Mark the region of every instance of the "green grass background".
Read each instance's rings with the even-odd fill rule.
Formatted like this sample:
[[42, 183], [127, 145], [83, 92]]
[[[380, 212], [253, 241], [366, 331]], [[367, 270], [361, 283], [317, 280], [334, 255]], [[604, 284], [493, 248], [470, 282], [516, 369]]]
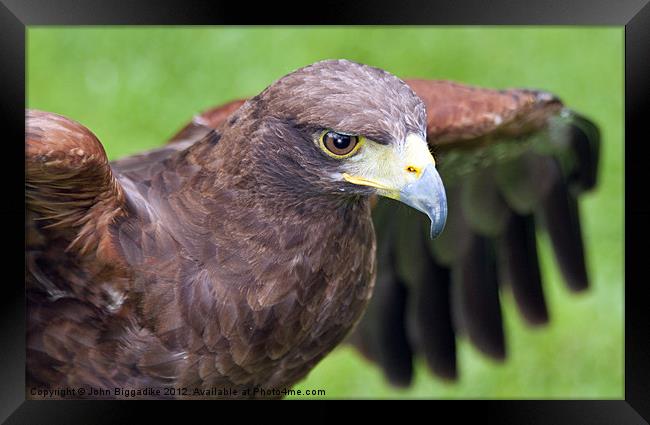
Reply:
[[346, 345], [336, 349], [296, 389], [325, 389], [327, 398], [364, 397], [455, 398], [623, 398], [623, 28], [521, 28], [457, 27], [233, 28], [60, 28], [32, 27], [28, 29], [27, 74], [27, 107], [58, 112], [81, 122], [97, 134], [112, 159], [160, 145], [198, 111], [234, 98], [254, 95], [276, 79], [297, 68], [324, 58], [344, 58], [381, 67], [399, 76], [456, 80], [495, 88], [524, 87], [544, 89], [559, 95], [566, 104], [594, 120], [601, 127], [603, 139], [600, 183], [596, 191], [584, 197], [581, 206], [592, 286], [589, 292], [577, 295], [565, 289], [545, 236], [540, 237], [539, 245], [552, 325], [539, 329], [528, 328], [520, 319], [509, 294], [502, 294], [509, 358], [503, 365], [484, 358], [462, 339], [459, 345], [460, 381], [448, 384], [432, 377], [419, 359], [413, 387], [402, 391], [388, 386], [379, 370]]

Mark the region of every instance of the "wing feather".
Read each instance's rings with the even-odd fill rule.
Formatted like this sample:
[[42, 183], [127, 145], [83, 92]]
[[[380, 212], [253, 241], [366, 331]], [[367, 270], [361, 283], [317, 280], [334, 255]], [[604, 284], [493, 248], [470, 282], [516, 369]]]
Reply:
[[407, 83], [425, 103], [427, 110], [427, 131], [430, 142], [436, 145], [449, 145], [453, 148], [461, 142], [480, 139], [487, 136], [494, 137], [498, 135], [519, 135], [536, 130], [545, 125], [547, 118], [562, 109], [562, 104], [558, 98], [547, 92], [523, 89], [494, 90], [466, 85], [448, 81], [440, 81], [409, 79]]
[[95, 250], [100, 255], [113, 256], [108, 226], [118, 217], [125, 214], [125, 199], [123, 191], [113, 174], [104, 150], [96, 136], [82, 125], [67, 118], [53, 113], [29, 110], [26, 116], [26, 201], [28, 213], [41, 231], [52, 228], [67, 241], [66, 250], [74, 250], [83, 255]]
[[[425, 235], [426, 231], [404, 223], [404, 210], [397, 208], [386, 208], [384, 222], [396, 222], [394, 232], [400, 235], [392, 245], [378, 245], [378, 258], [385, 258], [381, 250], [390, 249], [394, 258], [408, 258], [408, 266], [395, 266], [392, 281], [407, 282], [407, 311], [395, 326], [379, 325], [376, 315], [364, 317], [350, 342], [363, 347], [370, 334], [374, 341], [401, 341], [388, 335], [407, 325], [411, 331], [404, 345], [416, 355], [422, 354], [436, 375], [447, 379], [456, 377], [456, 337], [466, 338], [482, 352], [495, 359], [505, 359], [507, 350], [500, 304], [500, 290], [511, 290], [517, 306], [526, 322], [532, 325], [545, 324], [548, 318], [536, 247], [536, 233], [545, 228], [549, 234], [559, 267], [569, 288], [577, 291], [586, 289], [588, 285], [577, 200], [580, 194], [596, 186], [600, 138], [596, 124], [567, 109], [555, 95], [540, 91], [523, 89], [491, 90], [444, 81], [406, 80], [425, 102], [428, 116], [427, 129], [428, 139], [448, 191], [449, 215], [446, 230], [422, 255], [413, 254], [413, 243]], [[392, 370], [371, 349], [381, 352], [387, 349], [376, 344], [365, 345], [366, 356], [377, 360], [391, 382], [395, 381]], [[369, 311], [380, 301], [382, 311], [391, 311], [390, 301], [372, 298]], [[432, 323], [433, 314], [426, 314], [425, 301], [441, 315]], [[379, 293], [385, 282], [380, 269], [375, 290]], [[443, 305], [429, 294], [449, 294]], [[414, 269], [423, 267], [429, 261], [427, 272], [414, 273]], [[383, 205], [392, 201], [378, 200], [376, 208], [384, 210]], [[412, 370], [401, 360], [401, 371]], [[409, 382], [411, 376], [401, 376], [400, 382]], [[399, 352], [401, 348], [392, 346], [391, 351]], [[411, 243], [398, 243], [397, 239], [406, 240]], [[375, 223], [379, 234], [382, 224]]]

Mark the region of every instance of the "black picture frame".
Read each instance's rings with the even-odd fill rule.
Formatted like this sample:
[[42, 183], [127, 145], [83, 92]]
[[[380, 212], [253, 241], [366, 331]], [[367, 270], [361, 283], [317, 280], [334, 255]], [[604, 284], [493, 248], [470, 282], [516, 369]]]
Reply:
[[[10, 423], [130, 423], [143, 405], [101, 401], [25, 401], [25, 309], [24, 282], [19, 265], [25, 262], [19, 251], [19, 245], [24, 245], [24, 230], [13, 221], [24, 220], [24, 144], [25, 75], [25, 49], [26, 27], [38, 25], [91, 25], [243, 24], [244, 19], [261, 24], [358, 24], [475, 25], [612, 25], [625, 26], [625, 188], [625, 274], [625, 396], [623, 400], [523, 401], [468, 401], [472, 406], [459, 406], [457, 402], [439, 401], [435, 407], [435, 418], [450, 414], [455, 420], [478, 415], [485, 421], [491, 418], [500, 423], [533, 424], [643, 424], [650, 415], [650, 319], [644, 269], [644, 243], [650, 236], [650, 202], [647, 195], [648, 168], [644, 163], [644, 133], [650, 94], [650, 0], [575, 0], [571, 1], [549, 0], [530, 2], [510, 0], [483, 2], [476, 0], [428, 2], [402, 1], [383, 5], [321, 1], [318, 15], [302, 9], [303, 16], [289, 15], [290, 8], [271, 3], [264, 5], [207, 2], [64, 0], [0, 0], [0, 112], [7, 122], [3, 128], [2, 202], [0, 212], [4, 225], [5, 269], [0, 316], [0, 369], [2, 373], [0, 419]], [[214, 406], [194, 404], [192, 410], [204, 410], [214, 417]], [[167, 403], [155, 406], [159, 412], [174, 409]]]

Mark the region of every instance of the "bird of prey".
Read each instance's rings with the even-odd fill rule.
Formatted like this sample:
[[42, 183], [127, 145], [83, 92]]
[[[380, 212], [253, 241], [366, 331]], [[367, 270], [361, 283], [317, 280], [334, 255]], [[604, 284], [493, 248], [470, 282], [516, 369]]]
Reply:
[[595, 186], [599, 138], [595, 125], [564, 107], [559, 99], [545, 92], [517, 89], [500, 91], [476, 88], [445, 81], [401, 80], [386, 71], [345, 60], [329, 60], [309, 65], [281, 78], [252, 99], [233, 102], [198, 115], [163, 147], [109, 163], [100, 141], [84, 126], [60, 115], [30, 109], [26, 116], [27, 288], [27, 397], [69, 386], [93, 390], [73, 397], [108, 398], [142, 397], [146, 398], [281, 397], [347, 336], [369, 358], [379, 363], [392, 383], [405, 386], [411, 380], [413, 355], [422, 352], [434, 372], [449, 379], [456, 376], [455, 334], [464, 334], [485, 353], [501, 359], [505, 354], [497, 285], [508, 283], [524, 316], [531, 324], [548, 321], [535, 249], [535, 227], [542, 221], [551, 237], [560, 266], [571, 288], [579, 291], [588, 285], [577, 208], [577, 195]]

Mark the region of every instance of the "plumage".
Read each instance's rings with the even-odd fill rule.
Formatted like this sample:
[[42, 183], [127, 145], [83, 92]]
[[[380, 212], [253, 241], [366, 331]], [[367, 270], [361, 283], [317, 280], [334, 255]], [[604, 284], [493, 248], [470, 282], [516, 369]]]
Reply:
[[[487, 354], [502, 359], [507, 352], [501, 323], [498, 279], [507, 275], [523, 314], [532, 322], [543, 322], [545, 310], [534, 245], [535, 222], [544, 221], [571, 286], [581, 289], [587, 282], [575, 200], [579, 193], [595, 186], [599, 131], [587, 120], [568, 112], [555, 96], [532, 90], [489, 90], [443, 81], [407, 80], [407, 84], [383, 71], [345, 61], [326, 61], [292, 72], [249, 101], [235, 101], [197, 116], [162, 148], [109, 163], [98, 139], [82, 125], [51, 113], [27, 111], [27, 192], [28, 386], [91, 385], [97, 387], [183, 387], [203, 389], [227, 387], [243, 392], [256, 388], [287, 388], [305, 376], [312, 367], [347, 336], [368, 309], [350, 340], [384, 369], [391, 383], [407, 386], [411, 381], [413, 356], [422, 352], [434, 373], [451, 380], [456, 377], [455, 334], [464, 334]], [[448, 190], [450, 215], [444, 233], [430, 242], [424, 215], [389, 200], [375, 198], [373, 189], [336, 181], [342, 162], [319, 153], [311, 137], [326, 128], [362, 135], [382, 146], [402, 143], [409, 134], [426, 133]], [[545, 172], [554, 177], [545, 185], [536, 184]]]
[[528, 323], [535, 325], [547, 323], [549, 319], [544, 297], [536, 245], [534, 216], [530, 215], [523, 216], [516, 214], [511, 214], [506, 228], [497, 242], [498, 249], [504, 257], [502, 265], [507, 281], [510, 285], [515, 300], [522, 314]]

